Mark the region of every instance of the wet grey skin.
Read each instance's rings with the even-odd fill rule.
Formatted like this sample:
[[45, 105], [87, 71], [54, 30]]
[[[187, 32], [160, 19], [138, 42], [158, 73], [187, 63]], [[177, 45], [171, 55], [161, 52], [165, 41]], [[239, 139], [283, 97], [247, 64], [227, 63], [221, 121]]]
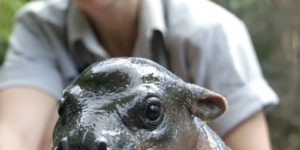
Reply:
[[113, 58], [102, 62], [93, 64], [88, 68], [64, 90], [64, 93], [59, 110], [60, 117], [55, 128], [53, 140], [53, 150], [197, 150], [227, 150], [228, 148], [222, 141], [205, 123], [220, 116], [226, 109], [226, 101], [222, 96], [196, 85], [190, 84], [185, 82], [161, 66], [149, 60], [141, 58]]

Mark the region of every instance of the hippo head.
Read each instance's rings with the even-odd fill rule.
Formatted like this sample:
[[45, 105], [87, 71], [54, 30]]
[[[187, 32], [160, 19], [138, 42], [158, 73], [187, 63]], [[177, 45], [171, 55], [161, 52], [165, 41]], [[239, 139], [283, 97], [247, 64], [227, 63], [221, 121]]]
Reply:
[[70, 85], [64, 91], [64, 95], [59, 110], [60, 119], [59, 119], [55, 129], [53, 150], [118, 150], [123, 149], [127, 150], [150, 149], [172, 150], [207, 149], [226, 149], [226, 147], [222, 142], [207, 126], [205, 122], [214, 119], [222, 114], [226, 109], [226, 104], [223, 97], [208, 90], [185, 82], [159, 65], [149, 60], [140, 58], [115, 58], [94, 64], [88, 68]]

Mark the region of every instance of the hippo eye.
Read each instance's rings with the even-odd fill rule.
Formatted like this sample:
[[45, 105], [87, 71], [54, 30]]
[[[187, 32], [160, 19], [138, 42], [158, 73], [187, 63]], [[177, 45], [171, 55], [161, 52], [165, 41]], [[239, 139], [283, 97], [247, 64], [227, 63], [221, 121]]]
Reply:
[[162, 111], [161, 104], [158, 98], [152, 97], [148, 99], [149, 102], [147, 104], [144, 111], [144, 118], [146, 123], [152, 126], [157, 126], [161, 121]]
[[147, 108], [146, 113], [145, 115], [148, 119], [154, 121], [152, 120], [157, 120], [160, 116], [160, 110], [161, 112], [160, 108], [160, 104], [156, 103], [152, 103], [148, 105]]

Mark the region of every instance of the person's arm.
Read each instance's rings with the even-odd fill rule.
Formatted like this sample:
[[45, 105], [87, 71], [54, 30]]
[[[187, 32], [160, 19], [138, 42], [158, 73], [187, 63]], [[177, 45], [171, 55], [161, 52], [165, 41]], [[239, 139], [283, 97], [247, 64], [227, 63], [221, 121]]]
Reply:
[[225, 135], [224, 138], [225, 142], [231, 149], [236, 150], [271, 150], [271, 146], [269, 136], [267, 124], [263, 113], [259, 112], [254, 115], [239, 125], [230, 132]]
[[[51, 118], [53, 117], [53, 113], [57, 108], [57, 102], [54, 98], [47, 94], [41, 91], [32, 88], [20, 87], [6, 89], [0, 92], [0, 150], [38, 150], [39, 148], [46, 130], [51, 122]], [[50, 147], [50, 145], [46, 146], [46, 147]]]
[[14, 23], [12, 32], [10, 36], [8, 49], [6, 53], [5, 60], [0, 69], [0, 146], [0, 150], [17, 150], [17, 148], [24, 150], [49, 150], [52, 139], [52, 130], [56, 120], [57, 114], [57, 104], [62, 95], [63, 88], [65, 85], [65, 79], [71, 77], [69, 70], [72, 70], [72, 62], [65, 52], [65, 48], [61, 39], [60, 29], [58, 28], [61, 24], [60, 11], [56, 13], [52, 14], [57, 8], [44, 1], [39, 1], [26, 4], [17, 13], [14, 19]]
[[[278, 98], [272, 89], [268, 84], [264, 78], [256, 56], [255, 51], [253, 46], [245, 24], [233, 16], [228, 15], [224, 12], [224, 18], [229, 19], [225, 22], [218, 22], [211, 28], [207, 28], [208, 30], [203, 43], [201, 40], [201, 33], [195, 33], [194, 37], [195, 39], [199, 38], [198, 51], [194, 52], [194, 54], [190, 54], [190, 64], [195, 65], [191, 67], [195, 83], [199, 85], [203, 85], [209, 89], [218, 93], [226, 97], [228, 104], [228, 110], [219, 118], [213, 121], [209, 124], [211, 128], [224, 138], [225, 142], [234, 150], [261, 149], [271, 149], [267, 125], [262, 112], [267, 108], [269, 109], [278, 103]], [[195, 41], [195, 47], [198, 45]]]

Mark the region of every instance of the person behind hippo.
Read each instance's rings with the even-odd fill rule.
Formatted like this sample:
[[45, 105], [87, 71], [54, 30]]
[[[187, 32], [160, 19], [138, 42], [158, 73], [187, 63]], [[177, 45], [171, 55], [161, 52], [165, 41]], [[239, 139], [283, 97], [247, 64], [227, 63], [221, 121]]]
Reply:
[[205, 87], [223, 95], [228, 99], [229, 109], [222, 117], [209, 124], [224, 140], [233, 149], [271, 149], [266, 121], [263, 112], [278, 102], [277, 97], [263, 77], [248, 34], [245, 25], [233, 15], [211, 1], [202, 0], [64, 0], [34, 1], [26, 5], [17, 13], [8, 51], [0, 75], [0, 149], [28, 150], [49, 149], [51, 144], [53, 127], [57, 119], [58, 100], [62, 95], [62, 89], [87, 66], [93, 62], [103, 60], [111, 57], [128, 56], [142, 57], [154, 60], [163, 65], [184, 80]]

